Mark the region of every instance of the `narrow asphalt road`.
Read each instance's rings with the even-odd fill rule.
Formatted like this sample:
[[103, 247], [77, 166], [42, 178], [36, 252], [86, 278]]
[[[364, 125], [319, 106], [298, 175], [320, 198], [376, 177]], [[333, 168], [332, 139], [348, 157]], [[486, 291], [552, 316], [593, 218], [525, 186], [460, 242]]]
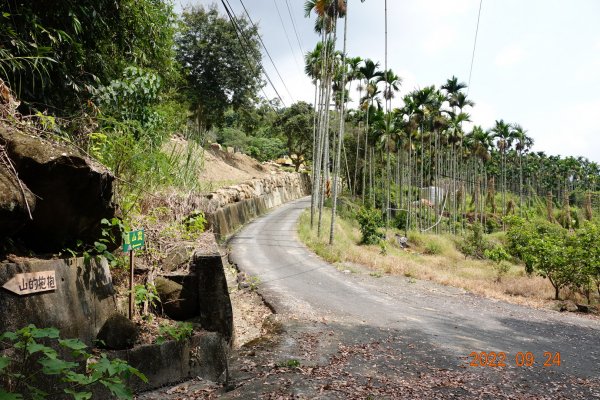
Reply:
[[[540, 398], [600, 398], [600, 391], [597, 380], [600, 376], [600, 323], [597, 319], [571, 314], [530, 308], [487, 299], [457, 289], [396, 276], [374, 277], [364, 270], [349, 274], [340, 271], [308, 250], [297, 238], [296, 227], [298, 216], [310, 205], [310, 199], [305, 198], [284, 205], [250, 223], [230, 240], [230, 259], [242, 271], [257, 278], [259, 292], [278, 314], [289, 316], [295, 321], [293, 330], [299, 331], [301, 325], [321, 324], [320, 328], [312, 328], [316, 341], [331, 329], [331, 335], [343, 331], [346, 340], [356, 331], [356, 341], [379, 343], [385, 335], [397, 335], [398, 349], [405, 357], [422, 360], [426, 368], [442, 368], [453, 371], [468, 371], [470, 378], [499, 383], [504, 375], [504, 387], [516, 386], [523, 395], [529, 390]], [[473, 353], [506, 353], [505, 367], [493, 367], [501, 359], [489, 360], [487, 367], [471, 367], [471, 362], [478, 362]], [[278, 346], [288, 346], [287, 353], [293, 354], [294, 339]], [[448, 396], [461, 395], [455, 387]], [[561, 385], [543, 386], [548, 380]], [[517, 385], [516, 378], [527, 381]], [[560, 367], [557, 360], [556, 353], [560, 353]], [[321, 385], [320, 393], [329, 386]], [[532, 361], [532, 365], [519, 366]]]

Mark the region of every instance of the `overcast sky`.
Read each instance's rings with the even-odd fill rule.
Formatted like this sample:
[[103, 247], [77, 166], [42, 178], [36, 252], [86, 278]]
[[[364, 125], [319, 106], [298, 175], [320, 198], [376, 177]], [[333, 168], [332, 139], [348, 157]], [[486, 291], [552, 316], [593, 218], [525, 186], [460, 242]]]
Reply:
[[[581, 156], [600, 163], [600, 0], [483, 0], [480, 24], [469, 96], [476, 104], [470, 111], [474, 123], [490, 128], [496, 119], [520, 123], [535, 140], [534, 151], [544, 151], [549, 154]], [[454, 74], [463, 82], [468, 80], [480, 0], [388, 0], [389, 66], [404, 80], [395, 106], [401, 105], [400, 98], [413, 89], [434, 84], [438, 87]], [[258, 23], [264, 41], [292, 96], [287, 92], [266, 56], [262, 62], [287, 105], [294, 101], [303, 100], [312, 103], [314, 94], [311, 82], [303, 73], [303, 54], [314, 47], [319, 38], [313, 31], [314, 17], [308, 19], [303, 16], [303, 0], [274, 0], [243, 0], [253, 20]], [[348, 55], [379, 60], [383, 69], [384, 55], [384, 0], [350, 0], [348, 19]], [[190, 5], [211, 5], [214, 0], [175, 0], [177, 10]], [[228, 0], [238, 16], [243, 14], [240, 0]], [[296, 37], [287, 4], [297, 29], [300, 45]], [[265, 89], [269, 97], [275, 94], [268, 85]], [[355, 100], [359, 94], [353, 90], [352, 96]]]

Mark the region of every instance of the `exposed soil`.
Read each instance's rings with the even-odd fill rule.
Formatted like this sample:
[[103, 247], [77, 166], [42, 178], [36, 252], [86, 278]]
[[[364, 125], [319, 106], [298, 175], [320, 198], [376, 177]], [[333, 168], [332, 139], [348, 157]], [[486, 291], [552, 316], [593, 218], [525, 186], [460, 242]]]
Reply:
[[[202, 185], [203, 190], [209, 191], [217, 189], [220, 187], [236, 184], [254, 178], [261, 178], [278, 170], [279, 166], [273, 163], [262, 163], [247, 155], [240, 153], [228, 153], [225, 148], [222, 150], [211, 148], [204, 150], [198, 147], [193, 149], [192, 157], [203, 159], [202, 162], [198, 163], [199, 169], [198, 179]], [[186, 140], [179, 137], [174, 137], [165, 145], [164, 149], [167, 154], [179, 154], [184, 159], [186, 158], [189, 144]]]
[[227, 182], [236, 183], [255, 178], [259, 178], [268, 175], [273, 171], [277, 170], [276, 166], [266, 163], [261, 163], [250, 157], [244, 154], [238, 153], [228, 153], [221, 150], [211, 150], [204, 151], [205, 160], [204, 161], [204, 169], [200, 175], [199, 180], [210, 183]]

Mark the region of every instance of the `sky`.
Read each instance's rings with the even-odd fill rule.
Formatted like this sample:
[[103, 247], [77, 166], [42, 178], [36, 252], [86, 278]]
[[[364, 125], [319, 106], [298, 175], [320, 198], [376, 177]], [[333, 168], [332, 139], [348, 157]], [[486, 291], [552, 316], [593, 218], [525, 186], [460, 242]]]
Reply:
[[[473, 123], [488, 129], [499, 119], [522, 125], [535, 142], [533, 150], [564, 156], [582, 156], [600, 163], [600, 22], [600, 0], [481, 0], [481, 14], [473, 67], [468, 95], [476, 104], [469, 112]], [[393, 106], [401, 106], [401, 97], [412, 90], [434, 84], [438, 87], [455, 74], [461, 81], [468, 82], [480, 0], [388, 0], [388, 66], [404, 80]], [[284, 86], [267, 57], [263, 56], [263, 64], [287, 106], [300, 99], [311, 103], [315, 100], [312, 83], [303, 71], [303, 54], [314, 48], [320, 37], [313, 31], [314, 17], [305, 19], [303, 9], [304, 0], [242, 0], [254, 22], [258, 24], [263, 40], [279, 71], [288, 90]], [[348, 0], [347, 55], [370, 58], [384, 66], [384, 0]], [[225, 16], [221, 3], [213, 0], [175, 0], [177, 12], [190, 6], [216, 4]], [[244, 14], [240, 0], [228, 0], [237, 16]], [[268, 84], [265, 88], [266, 95], [275, 97], [273, 89]], [[359, 93], [353, 90], [351, 97], [356, 100]], [[293, 23], [298, 33], [296, 38]]]

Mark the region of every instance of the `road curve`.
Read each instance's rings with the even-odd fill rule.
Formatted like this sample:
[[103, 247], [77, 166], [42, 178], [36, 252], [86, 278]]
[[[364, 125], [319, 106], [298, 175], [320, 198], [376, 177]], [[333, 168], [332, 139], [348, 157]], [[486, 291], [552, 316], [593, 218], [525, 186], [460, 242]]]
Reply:
[[576, 378], [600, 378], [600, 324], [598, 320], [565, 313], [530, 308], [487, 299], [457, 289], [439, 285], [426, 281], [416, 281], [396, 276], [373, 277], [364, 272], [348, 274], [340, 271], [315, 255], [298, 241], [296, 231], [297, 217], [310, 205], [310, 199], [304, 198], [280, 207], [250, 223], [230, 240], [230, 260], [250, 276], [258, 277], [259, 291], [277, 312], [307, 318], [340, 321], [350, 325], [375, 327], [400, 331], [409, 337], [430, 343], [456, 366], [464, 365], [470, 361], [469, 354], [473, 352], [506, 352], [511, 358], [518, 352], [531, 352], [542, 364], [544, 352], [561, 353], [561, 367], [554, 366], [555, 373]]

